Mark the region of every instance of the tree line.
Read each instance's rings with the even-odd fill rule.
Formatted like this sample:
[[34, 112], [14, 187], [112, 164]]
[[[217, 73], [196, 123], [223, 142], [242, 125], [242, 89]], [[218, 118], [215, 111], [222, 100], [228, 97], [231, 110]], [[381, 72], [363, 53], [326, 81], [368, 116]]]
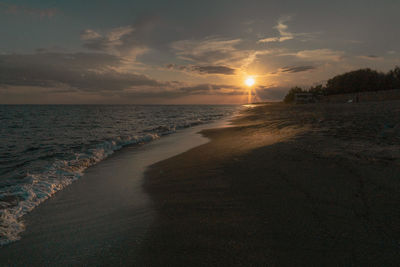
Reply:
[[353, 71], [338, 75], [328, 80], [325, 86], [321, 84], [308, 88], [303, 88], [296, 86], [290, 89], [284, 99], [284, 102], [293, 102], [296, 93], [311, 93], [316, 96], [329, 95], [352, 93], [374, 91], [387, 90], [400, 89], [400, 67], [396, 66], [393, 70], [388, 71], [387, 73], [375, 71], [368, 68]]

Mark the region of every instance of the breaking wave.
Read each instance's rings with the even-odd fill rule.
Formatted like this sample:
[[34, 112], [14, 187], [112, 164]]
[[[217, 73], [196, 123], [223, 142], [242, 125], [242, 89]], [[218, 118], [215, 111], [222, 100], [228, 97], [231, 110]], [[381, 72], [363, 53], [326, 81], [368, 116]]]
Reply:
[[[0, 136], [5, 143], [0, 144], [0, 245], [4, 245], [19, 239], [25, 228], [22, 217], [53, 195], [81, 177], [86, 169], [105, 159], [116, 151], [128, 145], [137, 145], [147, 143], [166, 135], [172, 134], [178, 130], [217, 120], [234, 112], [235, 107], [213, 107], [189, 106], [179, 109], [173, 106], [159, 106], [155, 107], [133, 106], [111, 108], [97, 107], [89, 108], [76, 106], [55, 108], [50, 106], [22, 107], [8, 107], [7, 114], [0, 108]], [[85, 111], [89, 113], [83, 115], [86, 120], [77, 120], [75, 116], [79, 115]], [[21, 113], [27, 116], [22, 120], [17, 121]], [[59, 114], [58, 119], [54, 121], [54, 112]], [[107, 118], [98, 120], [100, 115]], [[39, 116], [43, 119], [36, 122]], [[117, 109], [118, 115], [113, 114]]]

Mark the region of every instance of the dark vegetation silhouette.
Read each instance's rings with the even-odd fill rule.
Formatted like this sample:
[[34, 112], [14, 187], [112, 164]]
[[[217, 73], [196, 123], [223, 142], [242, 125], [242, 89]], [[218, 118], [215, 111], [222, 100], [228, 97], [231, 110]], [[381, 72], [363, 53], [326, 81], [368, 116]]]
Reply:
[[367, 68], [353, 71], [338, 75], [328, 80], [325, 86], [321, 85], [317, 85], [309, 88], [308, 89], [299, 87], [298, 86], [291, 88], [285, 97], [283, 102], [289, 103], [294, 101], [294, 97], [296, 93], [311, 93], [315, 96], [330, 95], [352, 93], [376, 91], [387, 90], [400, 89], [400, 67], [397, 66], [393, 69], [386, 73], [380, 72]]

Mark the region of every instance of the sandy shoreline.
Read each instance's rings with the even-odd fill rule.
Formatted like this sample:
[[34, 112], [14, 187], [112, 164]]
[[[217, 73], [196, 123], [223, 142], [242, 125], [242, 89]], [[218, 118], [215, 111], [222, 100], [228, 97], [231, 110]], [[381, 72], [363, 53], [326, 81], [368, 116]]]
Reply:
[[144, 188], [151, 198], [158, 214], [156, 220], [142, 246], [139, 261], [142, 266], [335, 266], [397, 266], [400, 262], [400, 168], [399, 143], [400, 131], [400, 102], [345, 105], [336, 104], [288, 106], [275, 104], [251, 108], [241, 117], [235, 121], [235, 127], [223, 129], [210, 129], [202, 132], [212, 141], [182, 154], [155, 164], [147, 170]]
[[186, 129], [141, 146], [126, 147], [86, 171], [84, 176], [56, 194], [23, 218], [26, 225], [26, 231], [22, 233], [22, 239], [0, 248], [0, 266], [115, 266], [128, 266], [135, 265], [137, 252], [139, 246], [154, 218], [154, 211], [148, 197], [143, 191], [143, 174], [146, 167], [159, 161], [180, 153], [209, 141], [197, 133], [201, 129], [223, 126], [226, 122], [221, 121]]
[[[29, 214], [27, 230], [22, 239], [0, 250], [0, 262], [5, 265], [24, 266], [76, 265], [81, 266], [93, 265], [152, 266], [398, 266], [400, 262], [400, 134], [400, 102], [381, 103], [294, 105], [273, 104], [248, 107], [234, 122], [232, 127], [220, 128], [216, 125], [204, 125], [202, 133], [209, 141], [195, 133], [198, 128], [189, 129], [190, 133], [175, 134], [137, 149], [126, 150], [89, 169], [87, 175], [58, 194]], [[143, 170], [150, 164], [154, 164], [147, 168], [142, 188]]]

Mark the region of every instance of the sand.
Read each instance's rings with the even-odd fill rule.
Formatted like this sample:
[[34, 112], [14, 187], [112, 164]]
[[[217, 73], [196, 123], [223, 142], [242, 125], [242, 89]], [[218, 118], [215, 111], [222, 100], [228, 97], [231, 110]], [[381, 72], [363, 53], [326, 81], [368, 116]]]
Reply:
[[[193, 127], [190, 134], [178, 133], [143, 146], [124, 149], [88, 170], [82, 178], [35, 209], [25, 219], [27, 228], [20, 240], [0, 249], [0, 265], [11, 266], [281, 266], [400, 266], [400, 102], [378, 103], [289, 105], [273, 104], [249, 106], [233, 122], [232, 127], [203, 130], [202, 134], [211, 142], [195, 134]], [[147, 170], [143, 178], [143, 169], [153, 163]]]
[[146, 172], [144, 188], [149, 195], [156, 212], [156, 219], [142, 244], [138, 258], [139, 266], [399, 266], [400, 259], [400, 102], [385, 102], [381, 103], [289, 105], [275, 104], [251, 106], [228, 128], [206, 130], [201, 132], [212, 141], [184, 153], [152, 165]]
[[154, 211], [147, 195], [143, 191], [143, 172], [147, 166], [159, 161], [184, 152], [189, 149], [208, 142], [209, 140], [196, 133], [208, 127], [220, 127], [225, 122], [218, 122], [213, 124], [202, 125], [180, 131], [172, 135], [164, 137], [144, 145], [134, 146], [123, 148], [95, 166], [88, 168], [83, 177], [57, 193], [30, 213], [23, 217], [26, 227], [20, 240], [0, 248], [0, 266], [136, 266], [136, 256], [142, 240], [151, 225], [154, 218]]

